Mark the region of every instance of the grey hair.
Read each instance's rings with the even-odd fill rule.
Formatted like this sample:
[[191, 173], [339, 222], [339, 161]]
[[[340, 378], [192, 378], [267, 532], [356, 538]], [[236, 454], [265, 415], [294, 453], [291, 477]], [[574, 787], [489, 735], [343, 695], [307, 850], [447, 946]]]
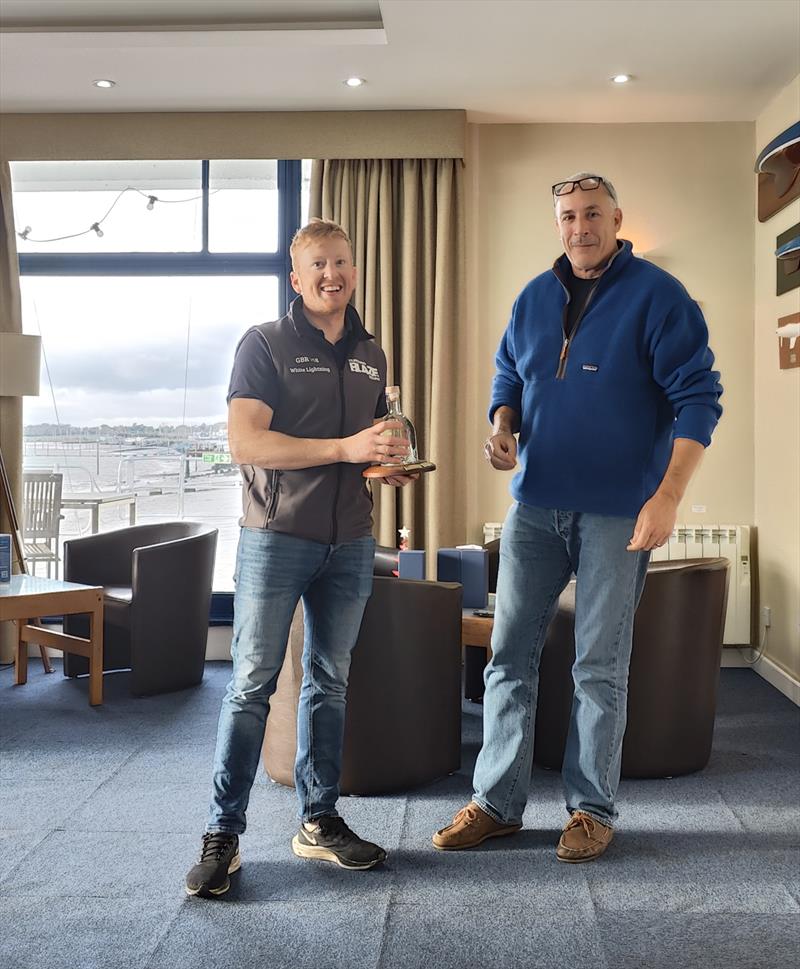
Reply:
[[[619, 207], [618, 196], [615, 187], [608, 179], [596, 172], [581, 171], [572, 175], [561, 181], [577, 181], [583, 178], [590, 177], [601, 178], [603, 185], [617, 208]], [[554, 207], [559, 197], [554, 195]]]

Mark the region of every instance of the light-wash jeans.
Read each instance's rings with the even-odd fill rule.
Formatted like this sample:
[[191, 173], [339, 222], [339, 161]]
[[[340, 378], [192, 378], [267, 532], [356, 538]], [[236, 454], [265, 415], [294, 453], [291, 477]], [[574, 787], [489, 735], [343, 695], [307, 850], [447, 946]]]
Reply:
[[562, 772], [568, 812], [580, 810], [611, 826], [616, 818], [615, 798], [620, 776], [621, 752], [627, 712], [627, 688], [634, 615], [646, 577], [649, 553], [626, 551], [636, 520], [514, 504], [502, 529], [491, 660], [485, 670], [484, 739], [474, 772], [474, 800], [498, 822], [520, 823], [526, 803], [531, 773], [540, 659], [548, 626], [555, 613], [559, 597], [574, 572], [576, 579], [574, 698]]
[[298, 741], [295, 777], [300, 816], [304, 821], [334, 813], [339, 792], [346, 695], [351, 655], [372, 588], [375, 541], [371, 536], [335, 545], [327, 545], [267, 530], [243, 528], [240, 534], [236, 568], [232, 649], [233, 675], [222, 703], [213, 772], [213, 788], [207, 831], [244, 833], [250, 792], [258, 768], [266, 724], [269, 697], [273, 694], [284, 658], [290, 626], [298, 602], [302, 596], [305, 626], [303, 676], [298, 712]]

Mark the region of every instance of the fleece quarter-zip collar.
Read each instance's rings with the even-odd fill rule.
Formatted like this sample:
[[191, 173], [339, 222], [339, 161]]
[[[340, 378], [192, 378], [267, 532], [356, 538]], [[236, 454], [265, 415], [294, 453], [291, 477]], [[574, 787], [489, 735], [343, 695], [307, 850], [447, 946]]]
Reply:
[[[619, 239], [617, 251], [612, 254], [602, 273], [597, 277], [596, 282], [609, 276], [613, 276], [622, 271], [625, 265], [633, 258], [631, 241]], [[562, 253], [554, 262], [552, 269], [562, 286], [566, 289], [566, 281], [571, 270], [571, 265], [566, 253]]]

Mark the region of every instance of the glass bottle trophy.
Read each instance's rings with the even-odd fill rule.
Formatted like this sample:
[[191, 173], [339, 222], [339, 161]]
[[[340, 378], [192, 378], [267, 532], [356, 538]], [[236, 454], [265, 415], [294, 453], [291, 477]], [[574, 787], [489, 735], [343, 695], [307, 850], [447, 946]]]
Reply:
[[431, 462], [419, 459], [416, 432], [413, 424], [408, 417], [403, 414], [400, 404], [400, 386], [387, 386], [385, 391], [388, 410], [384, 420], [401, 423], [402, 427], [387, 429], [382, 436], [408, 439], [409, 449], [406, 459], [403, 463], [378, 463], [370, 466], [363, 471], [363, 475], [368, 478], [433, 471], [436, 466]]

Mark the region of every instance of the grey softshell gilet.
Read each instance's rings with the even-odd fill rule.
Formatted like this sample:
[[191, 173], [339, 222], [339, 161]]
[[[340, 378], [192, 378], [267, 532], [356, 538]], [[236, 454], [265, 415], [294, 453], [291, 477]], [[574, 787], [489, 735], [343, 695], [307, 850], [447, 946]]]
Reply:
[[[280, 390], [270, 429], [299, 438], [344, 438], [371, 426], [386, 385], [387, 367], [385, 355], [365, 329], [354, 307], [348, 306], [347, 325], [357, 334], [343, 367], [339, 369], [332, 346], [320, 339], [303, 314], [301, 299], [295, 299], [284, 317], [255, 327], [266, 346], [277, 373]], [[274, 470], [248, 465], [239, 466], [243, 477], [243, 514], [239, 522], [244, 527], [265, 528], [325, 544], [341, 543], [372, 534], [372, 499], [370, 487], [362, 475], [365, 464], [339, 463], [298, 470]]]

